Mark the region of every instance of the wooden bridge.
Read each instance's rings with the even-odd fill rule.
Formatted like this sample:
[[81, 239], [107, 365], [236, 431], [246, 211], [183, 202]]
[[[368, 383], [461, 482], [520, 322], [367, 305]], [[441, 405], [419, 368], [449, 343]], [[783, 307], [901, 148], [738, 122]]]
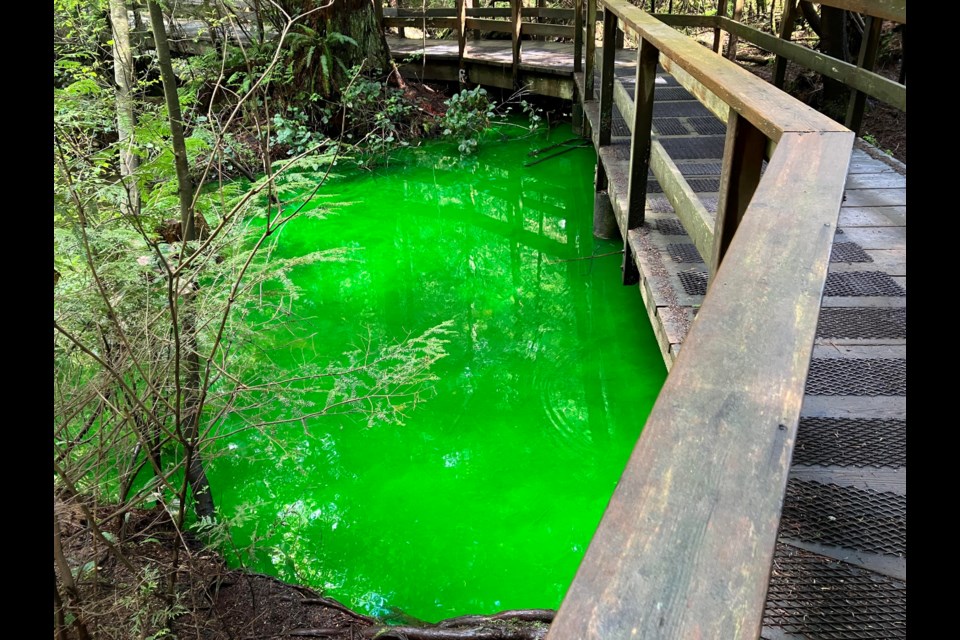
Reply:
[[[575, 100], [575, 130], [596, 145], [594, 231], [624, 241], [623, 283], [638, 285], [670, 373], [548, 636], [551, 640], [593, 638], [906, 638], [906, 369], [905, 166], [856, 139], [866, 95], [906, 110], [905, 86], [870, 72], [883, 19], [905, 24], [905, 0], [832, 0], [822, 3], [866, 14], [864, 44], [857, 65], [836, 61], [789, 42], [797, 1], [786, 0], [781, 39], [757, 32], [724, 15], [726, 1], [716, 16], [654, 16], [622, 0], [578, 0], [572, 10], [511, 6], [473, 9], [460, 0], [454, 8], [426, 10], [382, 9], [384, 25], [400, 31], [388, 41], [404, 73], [418, 78], [515, 87]], [[781, 84], [788, 59], [840, 80], [854, 89], [844, 127], [718, 55], [722, 31], [777, 53], [775, 78]], [[677, 32], [671, 25], [715, 28], [714, 51]], [[409, 27], [450, 29], [452, 39], [400, 38]], [[620, 49], [624, 32], [637, 39], [638, 49]], [[501, 34], [502, 40], [476, 38], [480, 33]]]

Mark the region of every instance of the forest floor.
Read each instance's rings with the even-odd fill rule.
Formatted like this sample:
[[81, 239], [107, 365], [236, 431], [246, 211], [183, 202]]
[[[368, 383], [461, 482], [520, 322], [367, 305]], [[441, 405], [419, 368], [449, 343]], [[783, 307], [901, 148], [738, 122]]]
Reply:
[[[124, 519], [112, 516], [110, 507], [56, 499], [54, 510], [61, 534], [65, 562], [71, 567], [79, 599], [65, 602], [59, 616], [57, 640], [83, 640], [76, 613], [91, 638], [117, 640], [168, 640], [273, 640], [296, 638], [326, 638], [330, 640], [357, 640], [365, 638], [401, 638], [407, 640], [460, 640], [466, 638], [514, 640], [542, 640], [555, 613], [550, 610], [509, 611], [487, 616], [462, 616], [435, 623], [424, 622], [398, 612], [385, 619], [376, 619], [354, 611], [311, 588], [283, 582], [275, 577], [228, 568], [222, 556], [206, 547], [187, 532], [178, 531], [166, 510], [131, 510]], [[96, 531], [88, 525], [90, 515], [100, 524]]]

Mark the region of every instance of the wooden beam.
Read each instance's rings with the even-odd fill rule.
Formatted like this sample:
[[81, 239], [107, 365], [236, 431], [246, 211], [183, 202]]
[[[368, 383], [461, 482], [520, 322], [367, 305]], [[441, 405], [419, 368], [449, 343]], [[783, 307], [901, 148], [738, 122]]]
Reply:
[[474, 29], [487, 32], [508, 33], [512, 33], [512, 23], [508, 21], [478, 18], [474, 18], [466, 17], [466, 25], [468, 29]]
[[738, 35], [764, 49], [781, 55], [823, 75], [836, 79], [851, 88], [859, 90], [888, 104], [902, 111], [906, 111], [906, 91], [904, 86], [885, 77], [843, 61], [791, 42], [786, 41], [726, 18], [719, 19], [726, 30]]
[[[635, 80], [635, 96], [631, 130], [633, 134], [631, 140], [628, 192], [628, 208], [626, 229], [622, 231], [623, 238], [627, 238], [629, 231], [638, 228], [643, 224], [645, 217], [646, 193], [652, 141], [652, 116], [656, 75], [659, 53], [656, 48], [645, 41], [641, 40], [638, 52]], [[633, 250], [629, 242], [625, 242], [622, 269], [622, 284], [633, 284], [639, 281], [639, 274]]]
[[[566, 595], [548, 632], [547, 640], [580, 640], [584, 638], [712, 638], [754, 640], [759, 637], [782, 505], [830, 255], [853, 139], [852, 132], [789, 133], [785, 132], [711, 288], [701, 306]], [[784, 207], [784, 193], [790, 193], [790, 207]]]
[[[714, 35], [712, 51], [719, 54], [721, 49], [721, 39], [722, 33], [718, 22], [714, 27]], [[725, 17], [727, 10], [727, 0], [717, 0], [718, 7], [716, 14], [717, 17]]]
[[727, 123], [725, 146], [721, 172], [721, 182], [715, 226], [712, 256], [709, 263], [711, 273], [716, 273], [744, 215], [759, 183], [767, 139], [760, 130], [732, 110]]
[[614, 12], [604, 12], [602, 60], [601, 65], [598, 146], [609, 145], [611, 140], [613, 101], [613, 90], [615, 75], [615, 59], [616, 51], [615, 47], [609, 45], [614, 41], [617, 28], [617, 18]]
[[[867, 15], [865, 27], [857, 62], [857, 67], [870, 71], [874, 69], [878, 53], [882, 24], [882, 20]], [[864, 93], [854, 89], [851, 93], [845, 124], [859, 136], [861, 129], [866, 97]]]
[[[465, 70], [465, 65], [464, 58], [467, 26], [466, 21], [466, 4], [465, 0], [456, 0], [457, 18], [457, 30], [456, 28], [458, 43], [458, 61], [460, 70]], [[462, 72], [459, 76], [462, 85], [464, 79], [464, 75]]]
[[381, 0], [371, 0], [374, 6], [374, 11], [378, 22], [383, 29], [383, 20], [384, 16], [383, 12], [384, 8]]
[[594, 89], [595, 67], [596, 35], [597, 5], [597, 0], [585, 0], [587, 9], [586, 14], [586, 30], [585, 75], [584, 83], [585, 87], [584, 100], [595, 100], [595, 94]]
[[584, 19], [583, 12], [583, 0], [574, 0], [574, 73], [581, 73], [583, 69], [582, 55], [583, 57], [583, 23]]
[[[404, 17], [393, 18], [385, 17], [383, 23], [385, 27], [396, 27], [401, 28], [405, 27], [424, 28], [424, 18]], [[456, 29], [458, 22], [456, 17], [446, 18], [426, 18], [425, 25], [428, 28], [445, 28]]]
[[569, 25], [558, 25], [543, 23], [538, 23], [522, 22], [521, 34], [542, 37], [542, 38], [555, 37], [570, 39], [574, 38], [574, 27]]
[[665, 24], [675, 27], [691, 27], [718, 28], [717, 16], [697, 15], [675, 14], [653, 14], [653, 16]]
[[659, 141], [653, 139], [651, 155], [651, 168], [679, 220], [691, 239], [701, 256], [710, 256], [713, 248], [715, 217], [705, 207], [698, 196], [689, 185], [679, 169]]
[[906, 24], [906, 0], [826, 0], [818, 3], [825, 5], [876, 17], [885, 20], [889, 20], [901, 24]]
[[[787, 41], [791, 41], [798, 9], [797, 0], [783, 0], [783, 11], [779, 35], [780, 39]], [[774, 85], [778, 88], [782, 89], [784, 85], [787, 60], [784, 56], [778, 54], [775, 59], [774, 68]]]
[[733, 109], [755, 124], [772, 140], [777, 141], [785, 131], [848, 131], [845, 127], [783, 92], [771, 91], [769, 83], [723, 58], [624, 0], [605, 0], [606, 6], [618, 15], [624, 26], [641, 37], [650, 41], [661, 53], [661, 62], [665, 58], [672, 60]]
[[519, 69], [521, 61], [521, 44], [520, 37], [521, 33], [522, 11], [522, 0], [511, 0], [511, 17], [512, 27], [511, 31], [512, 51], [512, 75], [514, 87], [517, 88], [519, 77]]
[[[735, 32], [731, 31], [728, 40], [726, 56], [728, 59], [735, 62], [737, 53], [737, 36]], [[733, 21], [739, 23], [742, 18], [744, 0], [736, 0], [734, 8]]]

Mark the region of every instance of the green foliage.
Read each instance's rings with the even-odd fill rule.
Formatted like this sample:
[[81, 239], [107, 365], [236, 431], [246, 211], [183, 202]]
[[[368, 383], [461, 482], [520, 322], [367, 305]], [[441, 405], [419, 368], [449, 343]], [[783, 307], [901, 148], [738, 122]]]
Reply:
[[288, 147], [287, 155], [298, 155], [315, 150], [328, 141], [327, 137], [321, 133], [315, 132], [309, 125], [309, 117], [298, 107], [293, 106], [288, 108], [285, 115], [274, 114], [272, 124], [273, 125], [271, 143]]
[[460, 154], [469, 155], [475, 151], [482, 135], [490, 126], [492, 120], [495, 116], [495, 103], [489, 99], [486, 90], [479, 86], [473, 89], [465, 89], [454, 95], [445, 102], [447, 110], [441, 120], [442, 134], [457, 141]]

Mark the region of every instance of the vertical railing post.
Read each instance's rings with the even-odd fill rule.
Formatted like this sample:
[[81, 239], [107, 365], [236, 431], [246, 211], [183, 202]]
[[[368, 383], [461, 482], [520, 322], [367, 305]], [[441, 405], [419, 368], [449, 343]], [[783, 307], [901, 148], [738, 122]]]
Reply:
[[[795, 24], [797, 12], [797, 0], [783, 0], [784, 4], [782, 17], [779, 34], [780, 39], [788, 41], [791, 39]], [[782, 89], [784, 85], [787, 61], [785, 57], [777, 54], [774, 65], [773, 82], [776, 87]]]
[[[405, 28], [402, 26], [398, 26], [398, 37], [402, 39], [406, 37]], [[396, 0], [395, 2], [397, 10], [398, 17], [400, 16], [402, 7], [402, 0]]]
[[465, 63], [464, 59], [466, 38], [466, 0], [456, 0], [457, 18], [458, 59], [460, 73], [458, 77], [461, 84], [465, 83]]
[[[583, 0], [574, 0], [574, 74], [583, 72], [583, 63], [582, 59], [584, 38], [583, 35], [584, 24], [583, 7]], [[579, 93], [578, 85], [574, 81], [574, 92], [572, 110], [572, 131], [577, 135], [583, 136], [583, 112], [582, 97]]]
[[583, 14], [583, 0], [574, 0], [574, 72], [578, 73], [583, 70], [582, 59], [584, 39], [583, 32], [584, 25]]
[[710, 275], [715, 274], [743, 216], [760, 180], [762, 166], [767, 144], [766, 135], [731, 108], [728, 119], [721, 173], [721, 181], [718, 206], [715, 223], [713, 248], [710, 264]]
[[[737, 50], [736, 50], [738, 38], [736, 34], [731, 31], [728, 36], [727, 52], [726, 57], [732, 61], [736, 61]], [[742, 17], [744, 0], [735, 0], [733, 19], [733, 21], [740, 23]]]
[[522, 4], [521, 0], [511, 0], [511, 20], [512, 26], [511, 30], [512, 42], [512, 79], [514, 87], [517, 87], [519, 80], [519, 66], [521, 62], [521, 46], [520, 41], [522, 13]]
[[382, 0], [371, 0], [374, 6], [374, 10], [380, 31], [382, 32], [384, 30], [383, 21], [384, 20]]
[[586, 0], [587, 5], [586, 18], [586, 29], [585, 74], [584, 81], [585, 91], [584, 100], [595, 100], [594, 88], [595, 68], [596, 32], [596, 22], [597, 0]]
[[[652, 117], [657, 65], [660, 52], [645, 39], [641, 39], [639, 46], [635, 82], [635, 96], [629, 170], [628, 197], [627, 232], [643, 225], [645, 218], [646, 193], [652, 141]], [[622, 270], [623, 284], [627, 285], [639, 283], [639, 273], [633, 251], [624, 232], [625, 243]]]
[[901, 84], [905, 84], [906, 70], [906, 26], [905, 24], [901, 26], [901, 63], [897, 81]]
[[605, 7], [603, 17], [603, 42], [600, 85], [600, 92], [598, 146], [609, 145], [611, 141], [615, 58], [616, 53], [615, 42], [618, 20], [616, 15], [609, 7]]
[[[858, 55], [857, 66], [871, 72], [875, 66], [879, 45], [882, 23], [882, 19], [867, 15], [863, 37]], [[845, 126], [852, 130], [859, 136], [861, 129], [866, 96], [863, 92], [852, 89], [845, 122]]]
[[[716, 53], [720, 53], [721, 48], [722, 32], [718, 24], [714, 29], [713, 51]], [[727, 12], [727, 0], [718, 0], [718, 6], [716, 14], [717, 18], [725, 17]], [[787, 0], [785, 1], [789, 2], [792, 0]]]
[[604, 8], [602, 61], [601, 65], [598, 137], [598, 153], [595, 186], [594, 221], [594, 236], [610, 239], [620, 237], [626, 242], [626, 238], [619, 226], [608, 192], [608, 180], [600, 151], [603, 147], [611, 143], [612, 125], [614, 69], [616, 48], [614, 44], [618, 21], [612, 10], [608, 6]]

